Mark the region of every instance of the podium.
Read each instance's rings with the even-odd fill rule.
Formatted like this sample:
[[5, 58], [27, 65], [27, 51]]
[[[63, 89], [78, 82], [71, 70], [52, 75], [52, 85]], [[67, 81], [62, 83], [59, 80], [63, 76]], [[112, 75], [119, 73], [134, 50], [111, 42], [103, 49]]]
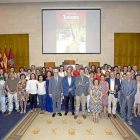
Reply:
[[64, 62], [68, 62], [70, 66], [71, 65], [75, 65], [75, 60], [64, 60]]
[[90, 66], [94, 65], [97, 66], [95, 67], [100, 66], [100, 62], [89, 62], [89, 67], [92, 67]]
[[55, 67], [55, 62], [44, 62], [44, 67], [51, 67], [49, 66], [54, 67]]

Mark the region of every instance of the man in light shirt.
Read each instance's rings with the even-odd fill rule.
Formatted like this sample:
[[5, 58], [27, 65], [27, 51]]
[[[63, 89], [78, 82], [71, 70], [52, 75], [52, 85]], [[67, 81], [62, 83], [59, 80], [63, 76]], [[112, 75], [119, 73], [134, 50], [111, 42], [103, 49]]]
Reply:
[[[63, 96], [63, 92], [62, 81], [62, 77], [58, 76], [58, 69], [54, 69], [53, 72], [54, 72], [54, 76], [51, 77], [49, 81], [49, 94], [53, 101], [53, 113], [52, 117], [55, 117], [56, 113], [57, 112], [59, 116], [62, 116], [61, 111], [60, 113], [61, 109], [61, 96]], [[57, 106], [56, 108], [56, 104], [57, 102]]]
[[74, 103], [75, 89], [75, 77], [74, 76], [70, 76], [72, 75], [72, 72], [69, 68], [67, 71], [67, 77], [66, 75], [63, 79], [63, 91], [65, 103], [65, 115], [67, 115], [68, 111], [68, 107], [69, 101], [70, 99], [71, 105], [71, 109], [72, 115], [75, 115], [74, 110]]
[[[120, 86], [120, 80], [116, 78], [115, 79], [115, 75], [114, 72], [110, 72], [110, 78], [107, 78], [106, 81], [108, 82], [109, 86], [109, 90], [108, 95], [109, 93], [108, 108], [108, 117], [110, 118], [112, 112], [113, 117], [116, 118], [116, 107], [118, 95], [118, 92], [120, 89], [121, 84]], [[112, 110], [111, 107], [111, 102], [112, 104]]]

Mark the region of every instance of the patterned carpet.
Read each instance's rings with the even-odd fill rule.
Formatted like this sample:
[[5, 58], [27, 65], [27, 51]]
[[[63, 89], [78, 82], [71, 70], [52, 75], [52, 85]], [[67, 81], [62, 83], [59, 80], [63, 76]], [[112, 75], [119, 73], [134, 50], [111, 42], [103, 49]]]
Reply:
[[[39, 114], [39, 108], [38, 111], [34, 113], [27, 113], [23, 118], [3, 139], [6, 140], [33, 140], [65, 140], [63, 139], [72, 140], [87, 140], [91, 139], [98, 140], [119, 140], [123, 139], [128, 140], [136, 140], [140, 139], [136, 133], [125, 123], [122, 123], [119, 115], [117, 115], [117, 119], [112, 118], [108, 119], [103, 118], [99, 118], [99, 122], [100, 123], [96, 124], [92, 121], [92, 116], [88, 116], [87, 119], [83, 119], [81, 115], [75, 120], [74, 119], [70, 112], [67, 116], [61, 116], [63, 117], [57, 116], [54, 118], [52, 118], [52, 114], [48, 112], [44, 114]], [[64, 112], [61, 113], [64, 114]]]

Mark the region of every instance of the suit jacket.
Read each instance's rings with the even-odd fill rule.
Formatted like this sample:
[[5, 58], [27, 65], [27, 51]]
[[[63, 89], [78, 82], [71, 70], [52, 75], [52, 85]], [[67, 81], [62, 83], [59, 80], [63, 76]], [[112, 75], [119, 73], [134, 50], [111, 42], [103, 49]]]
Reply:
[[[85, 76], [83, 77], [83, 81], [81, 77], [82, 76], [78, 76], [77, 78], [76, 76], [75, 84], [76, 88], [75, 93], [75, 95], [80, 96], [81, 96], [83, 92], [85, 96], [89, 95], [88, 89], [90, 84], [89, 83], [89, 78]], [[81, 84], [80, 85], [78, 84], [80, 81]]]
[[137, 82], [136, 81], [132, 79], [129, 83], [129, 86], [127, 80], [122, 80], [122, 87], [121, 85], [122, 93], [122, 98], [125, 99], [126, 99], [127, 96], [129, 96], [131, 100], [132, 98], [134, 100], [136, 92], [137, 92]]
[[63, 79], [63, 83], [62, 81], [63, 85], [63, 94], [64, 96], [68, 96], [69, 94], [68, 90], [70, 89], [68, 88], [72, 88], [71, 94], [74, 96], [75, 94], [75, 77], [73, 76], [71, 76], [71, 82], [70, 87], [68, 81], [68, 76], [65, 76]]
[[[118, 91], [119, 91], [121, 87], [120, 80], [116, 78], [115, 79], [114, 88], [115, 87], [115, 85], [117, 85], [117, 89], [113, 88], [115, 89], [113, 90], [116, 90], [116, 93], [114, 95], [115, 98], [118, 98]], [[109, 90], [110, 88], [110, 79], [112, 78], [107, 78], [106, 81], [107, 81], [109, 85]], [[109, 95], [109, 92], [108, 93]]]
[[57, 87], [55, 81], [54, 76], [52, 76], [49, 81], [49, 94], [51, 94], [53, 98], [55, 96], [60, 96], [61, 94], [62, 93], [63, 93], [62, 81], [62, 77], [58, 76]]

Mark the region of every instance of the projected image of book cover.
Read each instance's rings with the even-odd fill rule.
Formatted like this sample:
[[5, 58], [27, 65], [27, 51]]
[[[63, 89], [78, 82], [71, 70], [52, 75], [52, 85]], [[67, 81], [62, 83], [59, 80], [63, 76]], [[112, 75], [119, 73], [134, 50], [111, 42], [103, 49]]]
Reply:
[[57, 21], [56, 26], [57, 26], [56, 31], [56, 49], [57, 53], [86, 53], [86, 11], [84, 10], [60, 10], [56, 12], [56, 17]]

